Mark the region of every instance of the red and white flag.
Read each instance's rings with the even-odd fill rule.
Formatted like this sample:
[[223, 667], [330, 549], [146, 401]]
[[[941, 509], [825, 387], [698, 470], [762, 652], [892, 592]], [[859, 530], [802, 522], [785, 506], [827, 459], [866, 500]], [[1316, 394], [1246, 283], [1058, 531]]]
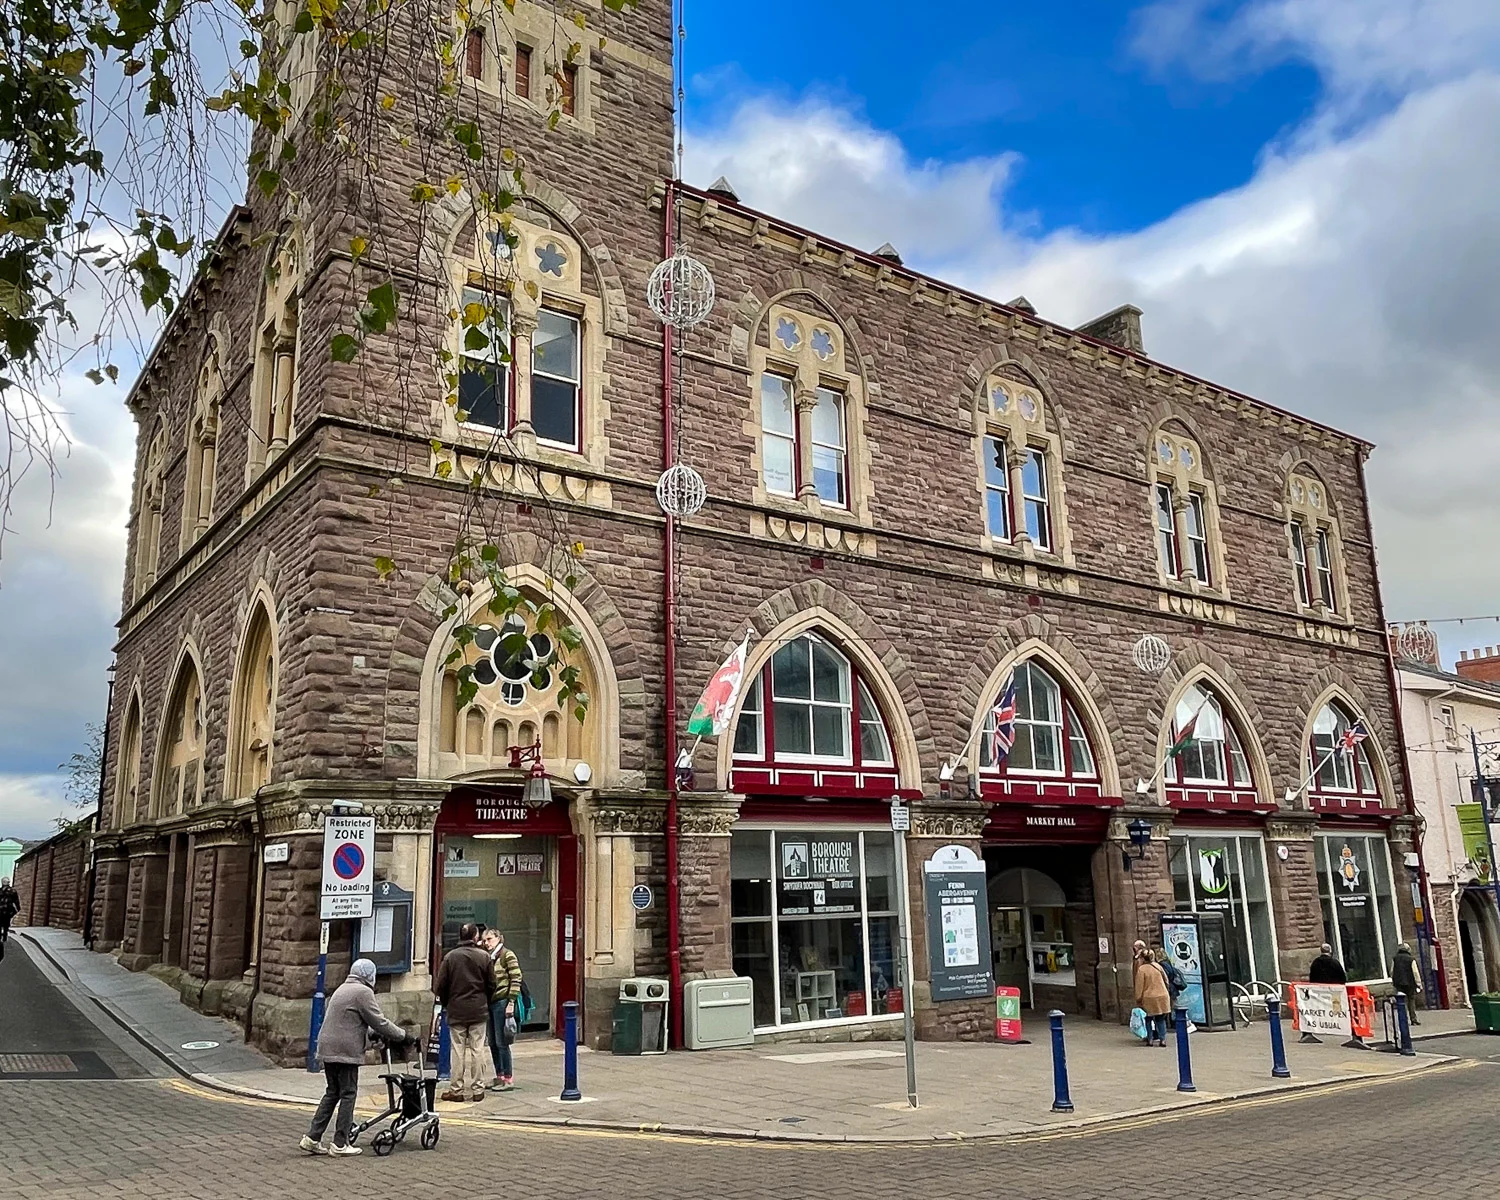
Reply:
[[687, 732], [699, 737], [720, 735], [725, 731], [734, 714], [743, 687], [749, 632], [744, 640], [715, 673], [707, 685], [693, 712]]

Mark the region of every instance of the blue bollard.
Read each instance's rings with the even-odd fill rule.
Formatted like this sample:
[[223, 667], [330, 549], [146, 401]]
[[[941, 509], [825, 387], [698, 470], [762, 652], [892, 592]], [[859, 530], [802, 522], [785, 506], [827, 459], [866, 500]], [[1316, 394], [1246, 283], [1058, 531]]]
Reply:
[[1399, 1054], [1403, 1056], [1414, 1056], [1416, 1052], [1413, 1047], [1405, 995], [1398, 991], [1394, 996], [1398, 1037]]
[[1191, 1093], [1197, 1091], [1192, 1078], [1190, 1054], [1188, 1038], [1188, 1018], [1186, 1005], [1177, 1005], [1175, 1011], [1175, 1019], [1179, 1076], [1177, 1091]]
[[437, 1065], [437, 1074], [439, 1079], [451, 1079], [451, 1035], [445, 1012], [439, 1015], [439, 1031]]
[[1075, 1109], [1070, 1097], [1064, 1040], [1063, 1023], [1064, 1014], [1059, 1010], [1052, 1010], [1049, 1014], [1051, 1036], [1054, 1080], [1054, 1101], [1052, 1105], [1052, 1112], [1071, 1113]]
[[564, 1101], [580, 1101], [582, 1097], [578, 1084], [578, 1060], [577, 1053], [578, 1031], [578, 1005], [576, 1001], [564, 1002], [564, 1084], [560, 1099]]
[[1280, 999], [1275, 997], [1267, 997], [1267, 1011], [1273, 1060], [1272, 1078], [1291, 1078], [1291, 1073], [1287, 1065], [1281, 1024], [1280, 1007]]

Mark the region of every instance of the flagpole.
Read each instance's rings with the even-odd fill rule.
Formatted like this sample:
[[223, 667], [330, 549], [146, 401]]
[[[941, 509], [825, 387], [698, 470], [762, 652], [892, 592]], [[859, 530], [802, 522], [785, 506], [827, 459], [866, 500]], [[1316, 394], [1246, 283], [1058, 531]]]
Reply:
[[[1137, 794], [1144, 794], [1150, 791], [1164, 773], [1167, 758], [1163, 757], [1156, 767], [1152, 777], [1145, 781], [1137, 780]], [[1212, 694], [1205, 692], [1204, 696], [1190, 718], [1188, 725], [1192, 725], [1212, 698]]]
[[1303, 792], [1324, 767], [1341, 748], [1336, 739], [1334, 745], [1301, 781], [1296, 788], [1287, 790], [1286, 799], [1289, 802]]

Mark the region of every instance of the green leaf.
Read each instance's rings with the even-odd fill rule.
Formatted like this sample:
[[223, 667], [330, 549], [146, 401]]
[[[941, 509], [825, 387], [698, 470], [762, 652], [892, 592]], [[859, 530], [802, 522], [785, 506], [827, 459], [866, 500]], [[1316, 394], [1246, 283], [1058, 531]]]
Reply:
[[390, 557], [384, 556], [377, 556], [374, 560], [374, 565], [377, 572], [383, 581], [396, 572], [396, 563]]
[[331, 339], [330, 350], [333, 361], [340, 363], [350, 363], [357, 357], [360, 347], [360, 341], [355, 337], [346, 333], [338, 333]]
[[279, 186], [281, 178], [279, 172], [263, 169], [257, 174], [256, 183], [263, 195], [268, 198], [272, 197]]

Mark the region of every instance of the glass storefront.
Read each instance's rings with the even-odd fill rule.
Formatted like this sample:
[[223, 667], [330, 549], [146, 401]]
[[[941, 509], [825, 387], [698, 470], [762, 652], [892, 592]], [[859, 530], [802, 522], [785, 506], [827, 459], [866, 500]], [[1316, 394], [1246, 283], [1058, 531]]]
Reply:
[[1188, 833], [1171, 836], [1170, 863], [1176, 911], [1220, 912], [1224, 917], [1230, 979], [1246, 986], [1254, 979], [1273, 984], [1279, 977], [1277, 953], [1269, 896], [1263, 838], [1257, 835], [1220, 835]]
[[1326, 940], [1332, 944], [1351, 982], [1387, 979], [1399, 940], [1390, 857], [1386, 838], [1377, 834], [1318, 835], [1316, 861]]
[[547, 1028], [552, 1007], [555, 915], [555, 838], [534, 835], [468, 836], [449, 834], [444, 839], [443, 856], [441, 950], [445, 953], [458, 944], [459, 929], [466, 923], [477, 923], [502, 930], [506, 946], [516, 954], [533, 1001], [533, 1013], [527, 1028]]
[[888, 830], [734, 830], [731, 842], [731, 909], [734, 970], [754, 981], [754, 1022], [758, 1029], [901, 1012], [897, 949], [896, 882], [893, 836]]

